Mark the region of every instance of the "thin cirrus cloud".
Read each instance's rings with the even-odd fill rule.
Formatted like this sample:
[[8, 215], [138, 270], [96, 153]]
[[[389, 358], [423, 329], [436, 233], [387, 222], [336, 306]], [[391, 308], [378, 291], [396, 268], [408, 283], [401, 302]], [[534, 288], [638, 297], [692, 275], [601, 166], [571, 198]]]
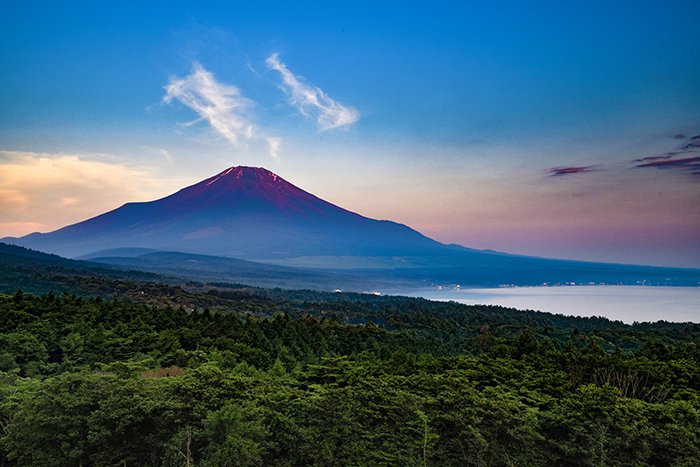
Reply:
[[597, 171], [596, 166], [566, 166], [562, 167], [554, 167], [547, 170], [547, 173], [552, 177], [558, 177], [572, 175], [588, 173]]
[[646, 161], [638, 164], [634, 167], [641, 168], [653, 168], [666, 169], [677, 168], [689, 171], [694, 175], [700, 175], [700, 156], [673, 158], [669, 156], [665, 158], [645, 158], [636, 161], [641, 162], [646, 159]]
[[169, 151], [166, 149], [158, 147], [148, 146], [143, 146], [144, 149], [154, 154], [161, 156], [166, 162], [171, 163], [172, 163], [172, 157]]
[[[675, 149], [663, 153], [637, 158], [632, 161], [632, 168], [676, 170], [685, 172], [695, 176], [700, 175], [700, 134], [689, 137], [680, 133], [670, 137], [679, 142]], [[567, 166], [555, 167], [545, 170], [550, 177], [558, 177], [581, 174], [599, 171], [601, 167], [594, 165], [587, 166]]]
[[349, 126], [359, 121], [359, 113], [355, 108], [341, 104], [330, 97], [318, 87], [305, 83], [302, 78], [293, 74], [279, 58], [279, 55], [275, 53], [268, 57], [266, 61], [268, 68], [278, 72], [282, 78], [282, 88], [289, 96], [289, 102], [296, 107], [301, 114], [315, 118], [320, 130], [326, 130]]
[[213, 129], [236, 147], [241, 147], [245, 141], [250, 140], [254, 135], [254, 126], [247, 116], [248, 109], [253, 105], [252, 101], [244, 97], [238, 87], [217, 81], [213, 74], [197, 63], [194, 63], [192, 73], [183, 78], [172, 78], [166, 87], [166, 94], [162, 100], [166, 103], [170, 103], [175, 99], [196, 112], [199, 118], [184, 125], [190, 125], [203, 120], [208, 122]]
[[678, 169], [689, 173], [693, 175], [700, 175], [700, 135], [689, 137], [680, 134], [673, 137], [674, 139], [684, 141], [674, 150], [661, 154], [639, 158], [634, 160], [634, 168]]

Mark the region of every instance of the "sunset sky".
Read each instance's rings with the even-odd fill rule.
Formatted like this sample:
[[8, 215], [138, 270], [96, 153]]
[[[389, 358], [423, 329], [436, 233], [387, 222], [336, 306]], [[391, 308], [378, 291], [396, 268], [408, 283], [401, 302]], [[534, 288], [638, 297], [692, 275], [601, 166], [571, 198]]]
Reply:
[[131, 202], [158, 198], [235, 165], [263, 166], [321, 198], [366, 216], [402, 222], [442, 242], [538, 256], [700, 268], [700, 2], [436, 2], [223, 2], [203, 6], [193, 2], [45, 2], [7, 0], [0, 3], [0, 237], [50, 231]]

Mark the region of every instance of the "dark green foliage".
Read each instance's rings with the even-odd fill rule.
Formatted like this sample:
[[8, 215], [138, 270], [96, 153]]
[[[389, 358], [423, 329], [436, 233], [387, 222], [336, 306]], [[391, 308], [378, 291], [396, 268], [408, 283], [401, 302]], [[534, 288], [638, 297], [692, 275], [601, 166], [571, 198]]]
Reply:
[[[411, 299], [341, 294], [218, 287], [209, 291], [181, 292], [170, 306], [50, 294], [39, 297], [21, 293], [0, 296], [0, 465], [454, 465], [692, 465], [700, 456], [700, 403], [699, 329], [697, 325], [662, 323], [630, 326], [601, 319], [577, 319], [488, 307], [473, 307]], [[162, 298], [175, 288], [152, 284], [147, 299]]]

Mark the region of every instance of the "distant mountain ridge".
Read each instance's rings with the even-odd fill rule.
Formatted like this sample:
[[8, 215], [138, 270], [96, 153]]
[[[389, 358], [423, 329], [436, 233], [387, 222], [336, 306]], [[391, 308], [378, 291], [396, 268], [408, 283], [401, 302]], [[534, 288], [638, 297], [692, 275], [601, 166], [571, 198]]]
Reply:
[[[297, 187], [264, 168], [239, 166], [230, 168], [164, 198], [149, 202], [129, 203], [98, 216], [48, 233], [35, 233], [19, 238], [5, 238], [4, 242], [67, 257], [80, 257], [114, 265], [161, 273], [220, 280], [232, 277], [268, 286], [278, 281], [281, 286], [323, 288], [362, 283], [441, 285], [457, 284], [486, 286], [573, 283], [597, 283], [700, 286], [700, 270], [597, 263], [530, 257], [439, 243], [402, 224], [368, 218], [329, 203]], [[258, 263], [237, 262], [231, 258], [253, 261]]]
[[229, 168], [216, 175], [159, 200], [137, 203], [128, 203], [112, 211], [49, 233], [35, 233], [19, 238], [7, 238], [2, 241], [68, 257], [76, 257], [107, 248], [148, 248], [251, 259], [265, 259], [312, 255], [394, 255], [423, 253], [441, 250], [443, 245], [402, 224], [368, 218], [331, 204], [297, 187], [264, 168], [239, 166]]

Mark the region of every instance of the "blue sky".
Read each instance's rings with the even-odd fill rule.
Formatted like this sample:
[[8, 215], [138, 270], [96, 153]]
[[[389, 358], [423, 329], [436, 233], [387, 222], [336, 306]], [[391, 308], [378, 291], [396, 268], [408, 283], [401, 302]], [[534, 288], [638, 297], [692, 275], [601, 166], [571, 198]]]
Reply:
[[258, 2], [254, 4], [174, 2], [52, 3], [3, 2], [0, 15], [0, 236], [50, 230], [134, 200], [153, 199], [235, 164], [265, 166], [294, 183], [330, 201], [369, 216], [402, 221], [444, 242], [544, 256], [700, 267], [700, 179], [695, 136], [700, 134], [700, 5], [696, 2], [543, 2], [523, 4], [508, 2], [351, 2]]

